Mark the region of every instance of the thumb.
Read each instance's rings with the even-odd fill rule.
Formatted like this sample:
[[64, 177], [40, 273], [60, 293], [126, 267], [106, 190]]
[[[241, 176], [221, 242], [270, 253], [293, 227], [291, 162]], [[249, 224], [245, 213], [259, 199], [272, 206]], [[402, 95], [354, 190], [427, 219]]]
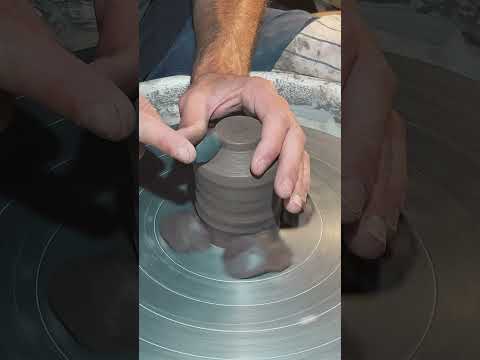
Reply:
[[139, 103], [139, 141], [144, 144], [152, 145], [168, 155], [183, 163], [191, 163], [196, 158], [196, 152], [194, 147], [187, 139], [164, 123], [160, 116], [146, 98], [140, 96]]

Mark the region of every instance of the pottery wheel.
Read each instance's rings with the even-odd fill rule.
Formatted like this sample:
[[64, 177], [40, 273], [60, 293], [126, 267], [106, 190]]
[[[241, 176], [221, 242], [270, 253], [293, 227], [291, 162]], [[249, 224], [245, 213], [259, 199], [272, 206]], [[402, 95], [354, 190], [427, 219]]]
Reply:
[[[18, 113], [20, 117], [2, 138], [2, 153], [7, 155], [0, 159], [3, 169], [5, 159], [11, 173], [5, 173], [0, 193], [0, 260], [0, 279], [4, 290], [0, 310], [1, 323], [0, 330], [0, 358], [5, 359], [45, 359], [52, 360], [85, 359], [99, 360], [132, 358], [129, 353], [109, 354], [92, 352], [80, 345], [49, 307], [48, 290], [51, 275], [71, 262], [81, 261], [85, 264], [93, 258], [116, 251], [121, 252], [126, 248], [133, 253], [129, 235], [114, 224], [119, 215], [115, 197], [117, 171], [124, 173], [126, 165], [122, 158], [115, 164], [107, 154], [118, 153], [118, 148], [81, 131], [72, 123], [27, 102], [31, 114]], [[112, 176], [101, 175], [106, 159], [110, 160], [108, 171]], [[76, 282], [71, 280], [72, 287], [76, 287]], [[84, 174], [83, 179], [77, 174]]]
[[173, 251], [161, 236], [159, 226], [164, 216], [192, 207], [189, 190], [192, 179], [191, 167], [178, 165], [166, 156], [158, 158], [149, 153], [140, 163], [140, 179], [142, 186], [139, 192], [140, 218], [139, 240], [140, 252], [140, 289], [139, 330], [141, 359], [274, 359], [340, 359], [340, 273], [340, 142], [338, 138], [313, 130], [306, 130], [312, 162], [312, 184], [310, 196], [313, 209], [312, 219], [306, 225], [296, 228], [282, 229], [280, 234], [293, 253], [292, 265], [281, 273], [270, 273], [254, 278], [242, 280], [232, 278], [225, 271], [222, 257], [223, 249], [212, 245], [206, 250], [181, 253]]
[[[385, 359], [400, 360], [411, 359], [422, 360], [446, 358], [479, 359], [480, 355], [478, 344], [472, 340], [472, 334], [477, 333], [480, 316], [480, 293], [476, 274], [480, 273], [480, 265], [478, 261], [480, 230], [478, 219], [478, 205], [480, 201], [480, 171], [478, 139], [480, 132], [478, 117], [478, 84], [444, 69], [400, 56], [388, 54], [388, 59], [400, 81], [396, 108], [406, 118], [409, 182], [406, 211], [407, 221], [395, 245], [405, 256], [403, 260], [392, 258], [379, 265], [375, 271], [378, 280], [376, 286], [353, 290], [348, 294], [342, 291], [342, 351], [345, 359], [368, 360]], [[342, 261], [342, 274], [346, 275], [347, 265]], [[396, 276], [388, 276], [388, 270]]]

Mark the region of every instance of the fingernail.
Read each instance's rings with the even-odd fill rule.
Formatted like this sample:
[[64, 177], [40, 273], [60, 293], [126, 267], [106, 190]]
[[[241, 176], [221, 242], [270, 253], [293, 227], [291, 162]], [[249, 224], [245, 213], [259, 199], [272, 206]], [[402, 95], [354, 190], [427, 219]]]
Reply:
[[191, 163], [195, 158], [195, 153], [188, 147], [181, 147], [176, 150], [174, 155], [175, 159], [176, 159], [184, 163]]
[[297, 209], [294, 210], [298, 210], [295, 212], [297, 212], [301, 211], [303, 207], [303, 203], [302, 196], [301, 198], [298, 194], [294, 194], [291, 198], [291, 200], [290, 200], [294, 205]]
[[351, 244], [351, 250], [357, 255], [366, 259], [375, 259], [383, 255], [386, 250], [386, 241], [387, 231], [385, 222], [378, 216], [369, 217], [362, 226], [359, 233]]
[[289, 198], [293, 190], [293, 182], [288, 179], [282, 182], [279, 187], [279, 192], [281, 193], [277, 194], [282, 198], [284, 199]]
[[357, 180], [349, 179], [342, 179], [341, 190], [342, 219], [342, 223], [352, 223], [358, 220], [361, 216], [365, 205], [366, 197], [366, 190], [363, 184]]

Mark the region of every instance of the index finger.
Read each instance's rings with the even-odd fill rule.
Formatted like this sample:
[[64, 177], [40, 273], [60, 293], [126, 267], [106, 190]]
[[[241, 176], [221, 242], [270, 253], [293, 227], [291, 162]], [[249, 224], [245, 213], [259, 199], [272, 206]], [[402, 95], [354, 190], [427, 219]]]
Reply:
[[301, 164], [304, 149], [305, 137], [293, 114], [290, 110], [287, 101], [279, 95], [271, 82], [260, 78], [251, 78], [242, 94], [242, 102], [245, 109], [250, 112], [255, 114], [262, 123], [262, 130], [261, 139], [255, 151], [252, 161], [251, 170], [256, 175], [261, 175], [279, 156], [279, 164], [275, 181], [275, 189], [277, 194], [284, 199], [288, 198], [294, 189], [298, 176], [298, 171]]

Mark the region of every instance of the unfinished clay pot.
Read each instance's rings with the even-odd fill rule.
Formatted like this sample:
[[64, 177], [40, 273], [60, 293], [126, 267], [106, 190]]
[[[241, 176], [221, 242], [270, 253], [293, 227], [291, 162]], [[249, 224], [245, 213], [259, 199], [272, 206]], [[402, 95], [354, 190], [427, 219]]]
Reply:
[[194, 209], [175, 213], [161, 220], [160, 232], [172, 249], [181, 252], [201, 251], [206, 249], [212, 244], [225, 249], [224, 256], [225, 271], [233, 277], [242, 279], [256, 276], [269, 272], [279, 272], [291, 265], [292, 253], [279, 236], [279, 223], [282, 206], [281, 202], [274, 192], [274, 182], [277, 166], [276, 162], [260, 177], [254, 177], [249, 170], [253, 154], [261, 136], [261, 124], [254, 118], [243, 116], [233, 116], [224, 119], [219, 122], [211, 135], [217, 137], [221, 144], [219, 151], [207, 162], [195, 165], [194, 171], [195, 183]]
[[218, 153], [208, 162], [195, 167], [195, 208], [200, 218], [212, 228], [231, 234], [254, 234], [277, 226], [281, 205], [274, 192], [273, 185], [277, 167], [276, 161], [261, 177], [254, 177], [250, 170], [250, 166], [253, 154], [261, 136], [261, 125], [257, 119], [245, 116], [233, 116], [224, 119], [216, 125], [214, 136], [218, 136], [222, 146]]

